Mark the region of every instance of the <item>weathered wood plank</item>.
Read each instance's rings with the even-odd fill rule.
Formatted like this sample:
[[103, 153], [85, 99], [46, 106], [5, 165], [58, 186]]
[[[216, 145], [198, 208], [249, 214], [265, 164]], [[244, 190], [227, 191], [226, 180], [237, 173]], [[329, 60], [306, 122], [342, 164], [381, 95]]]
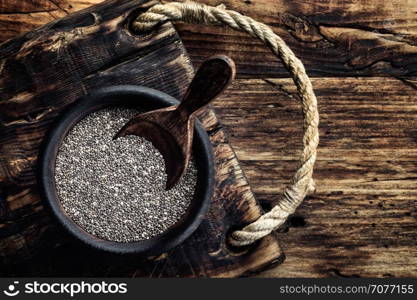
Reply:
[[[259, 0], [243, 1], [232, 0], [221, 2], [231, 8], [272, 26], [275, 32], [282, 36], [306, 65], [308, 72], [313, 76], [354, 76], [375, 75], [382, 76], [415, 74], [417, 66], [417, 2], [412, 0], [384, 1], [353, 0], [343, 1], [311, 1]], [[245, 35], [237, 34], [233, 31], [210, 27], [183, 25], [179, 25], [179, 30], [187, 48], [192, 49], [191, 54], [193, 61], [201, 62], [207, 56], [214, 53], [225, 53], [234, 57], [240, 67], [240, 75], [247, 77], [288, 77], [287, 73], [265, 47]], [[52, 2], [45, 0], [36, 0], [40, 4], [33, 7], [33, 1], [0, 2], [0, 39], [4, 40], [13, 37], [18, 33], [25, 32], [54, 19], [89, 5], [97, 3], [101, 0], [56, 0]], [[200, 2], [217, 5], [219, 1], [205, 0]]]
[[214, 113], [209, 109], [200, 118], [208, 131], [215, 152], [216, 182], [210, 210], [200, 227], [192, 236], [179, 246], [160, 257], [147, 260], [133, 256], [123, 257], [99, 253], [80, 244], [61, 229], [51, 217], [49, 210], [45, 209], [37, 191], [36, 171], [38, 151], [44, 136], [62, 110], [82, 96], [97, 88], [121, 84], [137, 84], [157, 89], [181, 99], [193, 76], [193, 68], [178, 35], [171, 24], [165, 24], [147, 35], [134, 35], [129, 30], [129, 18], [140, 7], [144, 9], [153, 3], [142, 0], [112, 0], [58, 20], [30, 33], [5, 43], [0, 48], [1, 69], [0, 89], [0, 274], [4, 276], [97, 276], [194, 277], [198, 276], [225, 277], [241, 276], [282, 260], [282, 254], [275, 236], [270, 236], [249, 248], [236, 253], [226, 245], [226, 236], [231, 229], [240, 227], [258, 218], [263, 211], [256, 201], [233, 152]]
[[[383, 1], [351, 0], [343, 1], [232, 0], [220, 2], [245, 14], [267, 23], [286, 40], [306, 65], [308, 74], [318, 77], [313, 83], [319, 98], [321, 117], [321, 140], [315, 177], [318, 184], [318, 193], [307, 199], [290, 221], [288, 231], [280, 233], [287, 255], [285, 263], [261, 275], [274, 277], [373, 276], [416, 276], [415, 236], [416, 230], [415, 159], [416, 133], [415, 114], [416, 78], [395, 79], [415, 72], [416, 47], [417, 2], [413, 0]], [[234, 31], [211, 27], [178, 25], [180, 34], [195, 65], [214, 53], [228, 54], [237, 62], [238, 76], [259, 79], [237, 81], [230, 92], [216, 102], [215, 107], [225, 125], [248, 179], [257, 196], [266, 206], [270, 206], [287, 183], [296, 165], [296, 156], [301, 146], [300, 111], [291, 81], [286, 79], [267, 79], [271, 77], [289, 77], [287, 73], [263, 45]], [[23, 30], [41, 23], [35, 15], [0, 15], [0, 27], [10, 38]], [[395, 78], [332, 78], [363, 75], [390, 76]], [[208, 4], [217, 5], [220, 1], [204, 0]], [[100, 0], [85, 0], [94, 4]], [[2, 30], [1, 39], [6, 38]]]
[[[417, 65], [417, 41], [415, 37], [417, 32], [417, 2], [410, 0], [388, 1], [349, 0], [345, 1], [322, 1], [253, 0], [249, 1], [229, 1], [223, 2], [228, 8], [233, 9], [271, 26], [275, 32], [285, 40], [306, 66], [309, 75], [319, 77], [360, 76], [371, 75], [375, 76], [408, 75], [415, 74]], [[209, 53], [223, 52], [233, 56], [240, 68], [240, 76], [249, 78], [276, 77], [288, 77], [288, 73], [264, 46], [243, 34], [237, 34], [231, 30], [191, 25], [178, 25], [179, 31], [187, 49], [191, 49], [190, 54], [193, 61], [201, 61]], [[205, 0], [201, 2], [215, 5], [219, 3], [213, 0]]]
[[[328, 276], [395, 277], [414, 277], [417, 273], [417, 193], [416, 189], [417, 171], [416, 164], [417, 148], [416, 129], [417, 125], [416, 78], [399, 79], [393, 78], [314, 78], [313, 83], [318, 99], [321, 116], [321, 140], [314, 176], [318, 190], [297, 211], [279, 235], [286, 253], [287, 261], [275, 269], [262, 273], [261, 276], [274, 277], [324, 277]], [[301, 147], [301, 116], [295, 88], [289, 79], [242, 79], [236, 81], [223, 97], [215, 101], [215, 109], [230, 135], [231, 143], [258, 199], [268, 206], [272, 205], [288, 182], [297, 165], [296, 159]]]
[[1, 0], [0, 3], [0, 42], [13, 38], [20, 34], [25, 33], [52, 21], [63, 17], [70, 13], [72, 13], [98, 3], [102, 1], [102, 0], [29, 0], [21, 0], [17, 1]]

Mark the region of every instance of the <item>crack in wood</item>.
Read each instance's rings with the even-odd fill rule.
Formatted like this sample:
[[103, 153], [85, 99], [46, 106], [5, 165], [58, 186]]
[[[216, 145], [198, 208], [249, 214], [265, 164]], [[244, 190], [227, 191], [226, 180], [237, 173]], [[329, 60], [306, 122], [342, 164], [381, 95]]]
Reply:
[[48, 13], [56, 11], [58, 9], [46, 9], [44, 10], [23, 11], [8, 11], [4, 12], [0, 11], [0, 15], [27, 15], [41, 13]]
[[[368, 33], [373, 34], [380, 37], [381, 39], [389, 41], [397, 41], [412, 46], [417, 46], [417, 42], [413, 42], [412, 40], [406, 39], [407, 35], [397, 32], [393, 30], [385, 29], [380, 29], [366, 26], [358, 24], [357, 25], [353, 24], [349, 26], [339, 26], [331, 24], [319, 23], [315, 25], [320, 29], [321, 27], [325, 28], [329, 28], [345, 30], [358, 30], [358, 32]], [[327, 38], [326, 35], [320, 34], [325, 38]]]
[[417, 84], [414, 83], [407, 79], [403, 77], [397, 76], [395, 76], [393, 77], [399, 80], [407, 86], [411, 87], [412, 89], [417, 90]]
[[298, 97], [283, 87], [284, 86], [280, 84], [272, 81], [270, 79], [262, 78], [262, 80], [273, 87], [277, 90], [283, 93], [289, 97], [290, 98], [294, 100], [296, 100]]
[[379, 180], [381, 179], [376, 179], [376, 178], [373, 180], [368, 181], [364, 181], [364, 183], [375, 183], [376, 181], [381, 182], [398, 181], [404, 181], [413, 180], [417, 180], [417, 177], [406, 177], [402, 178], [394, 178]]
[[62, 5], [58, 2], [61, 0], [49, 0], [52, 4], [56, 6], [57, 8], [63, 12], [68, 15], [70, 12], [68, 10], [61, 6]]

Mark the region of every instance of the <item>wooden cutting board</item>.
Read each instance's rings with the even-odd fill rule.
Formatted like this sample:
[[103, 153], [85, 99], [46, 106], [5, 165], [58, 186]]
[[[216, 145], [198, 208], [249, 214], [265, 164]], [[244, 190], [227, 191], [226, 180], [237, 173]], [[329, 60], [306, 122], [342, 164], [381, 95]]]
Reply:
[[258, 218], [262, 212], [240, 167], [234, 152], [228, 142], [221, 124], [211, 109], [199, 116], [210, 137], [214, 149], [216, 168], [216, 184], [209, 212], [196, 232], [180, 246], [158, 257], [143, 259], [133, 256], [117, 256], [96, 251], [76, 241], [63, 230], [43, 205], [37, 190], [36, 177], [36, 167], [38, 151], [44, 136], [59, 113], [70, 104], [93, 89], [110, 85], [127, 84], [142, 85], [160, 90], [180, 99], [193, 76], [193, 68], [180, 39], [172, 24], [165, 24], [145, 35], [137, 35], [128, 30], [131, 18], [156, 2], [140, 0], [123, 0], [119, 1], [108, 1], [51, 23], [37, 30], [0, 45], [0, 276], [135, 276], [158, 277], [228, 277], [243, 276], [281, 262], [283, 255], [275, 236], [271, 235], [245, 249], [230, 249], [225, 243], [226, 234]]

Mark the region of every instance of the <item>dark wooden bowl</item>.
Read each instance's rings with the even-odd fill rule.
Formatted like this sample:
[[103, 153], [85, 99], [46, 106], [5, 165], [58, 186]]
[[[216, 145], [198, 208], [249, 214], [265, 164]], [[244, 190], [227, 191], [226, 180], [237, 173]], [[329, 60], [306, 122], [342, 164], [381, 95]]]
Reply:
[[118, 106], [150, 110], [165, 107], [180, 103], [176, 99], [162, 92], [144, 87], [123, 85], [125, 86], [114, 86], [101, 89], [81, 98], [73, 105], [63, 112], [45, 139], [41, 150], [38, 164], [39, 178], [39, 185], [42, 197], [47, 203], [58, 220], [72, 235], [94, 248], [115, 253], [126, 254], [132, 253], [146, 255], [156, 255], [164, 252], [178, 245], [191, 235], [197, 228], [201, 222], [208, 208], [213, 189], [214, 177], [214, 172], [212, 148], [207, 134], [197, 120], [195, 127], [193, 149], [193, 155], [197, 169], [197, 183], [194, 197], [188, 210], [182, 220], [162, 234], [148, 240], [126, 243], [107, 241], [91, 235], [74, 222], [65, 212], [56, 191], [54, 175], [57, 152], [63, 140], [74, 125], [90, 113], [113, 106]]

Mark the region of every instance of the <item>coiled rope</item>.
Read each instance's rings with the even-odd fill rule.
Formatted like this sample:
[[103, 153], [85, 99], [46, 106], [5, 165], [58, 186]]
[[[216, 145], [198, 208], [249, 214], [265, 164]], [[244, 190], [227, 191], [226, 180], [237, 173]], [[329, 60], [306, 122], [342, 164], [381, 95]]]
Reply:
[[197, 24], [226, 25], [236, 30], [244, 32], [260, 40], [271, 49], [274, 54], [280, 59], [286, 68], [291, 74], [298, 91], [301, 101], [303, 116], [303, 150], [299, 162], [298, 168], [292, 179], [291, 183], [284, 191], [277, 205], [258, 219], [241, 229], [232, 232], [228, 239], [229, 243], [234, 246], [242, 246], [251, 244], [272, 232], [284, 223], [290, 214], [294, 213], [305, 197], [316, 189], [312, 178], [319, 137], [318, 127], [319, 117], [316, 98], [309, 78], [302, 63], [282, 39], [273, 32], [270, 27], [232, 10], [227, 10], [223, 5], [215, 7], [193, 2], [171, 2], [164, 4], [156, 4], [137, 17], [132, 24], [134, 31], [145, 32], [167, 21], [176, 21]]

